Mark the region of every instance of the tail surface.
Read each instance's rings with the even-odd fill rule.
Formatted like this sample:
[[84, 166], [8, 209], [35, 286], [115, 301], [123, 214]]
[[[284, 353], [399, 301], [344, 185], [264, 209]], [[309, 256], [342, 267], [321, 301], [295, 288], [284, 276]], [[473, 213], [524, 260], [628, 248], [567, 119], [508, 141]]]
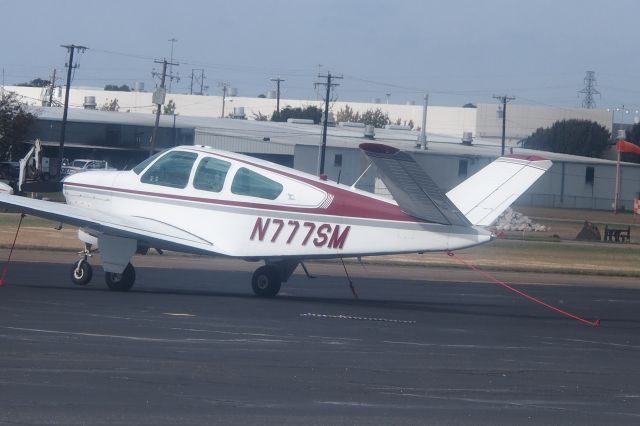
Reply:
[[552, 166], [552, 162], [543, 158], [531, 156], [525, 157], [512, 157], [499, 158], [445, 194], [473, 225], [482, 226], [488, 226], [500, 216], [505, 210]]

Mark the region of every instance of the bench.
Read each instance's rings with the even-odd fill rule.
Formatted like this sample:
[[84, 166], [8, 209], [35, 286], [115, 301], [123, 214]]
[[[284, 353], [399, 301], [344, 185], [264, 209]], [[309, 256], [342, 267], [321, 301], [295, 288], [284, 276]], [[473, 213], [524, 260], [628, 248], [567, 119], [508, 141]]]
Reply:
[[615, 242], [630, 243], [630, 225], [626, 226], [616, 225], [605, 225], [604, 233], [603, 237], [604, 241]]

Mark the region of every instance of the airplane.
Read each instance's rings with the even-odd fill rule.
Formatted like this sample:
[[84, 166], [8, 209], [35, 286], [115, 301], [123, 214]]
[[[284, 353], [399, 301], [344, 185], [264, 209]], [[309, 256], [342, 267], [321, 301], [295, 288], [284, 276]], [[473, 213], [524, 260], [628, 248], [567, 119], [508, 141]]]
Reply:
[[[88, 259], [96, 245], [101, 255], [106, 283], [111, 291], [129, 291], [134, 284], [136, 273], [130, 261], [135, 253], [145, 253], [151, 248], [204, 255], [233, 257], [265, 263], [255, 270], [251, 281], [253, 292], [260, 297], [274, 297], [300, 264], [307, 273], [305, 260], [458, 250], [489, 242], [495, 236], [486, 228], [552, 165], [551, 161], [538, 157], [514, 156], [500, 157], [445, 194], [407, 151], [376, 143], [363, 143], [358, 146], [369, 161], [369, 168], [350, 186], [245, 155], [195, 145], [175, 147], [155, 154], [128, 171], [87, 171], [68, 176], [61, 182], [66, 204], [0, 193], [0, 205], [10, 210], [78, 226], [78, 238], [85, 244], [79, 258], [71, 267], [71, 281], [77, 285], [87, 285], [94, 275]], [[354, 187], [372, 166], [395, 199], [379, 196]]]

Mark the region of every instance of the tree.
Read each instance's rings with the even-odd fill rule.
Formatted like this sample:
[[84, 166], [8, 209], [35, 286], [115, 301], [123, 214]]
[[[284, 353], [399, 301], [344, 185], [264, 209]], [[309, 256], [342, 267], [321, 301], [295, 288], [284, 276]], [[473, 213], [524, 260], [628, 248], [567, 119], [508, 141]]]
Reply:
[[259, 111], [255, 113], [253, 113], [253, 119], [256, 121], [268, 121], [268, 116], [263, 114]]
[[99, 109], [102, 111], [119, 111], [120, 105], [119, 107], [119, 102], [117, 98], [112, 99], [114, 100], [107, 100]]
[[176, 105], [174, 101], [173, 100], [169, 100], [169, 101], [163, 108], [163, 114], [166, 115], [174, 115], [176, 110]]
[[339, 110], [336, 115], [336, 121], [341, 123], [348, 122], [359, 122], [360, 118], [359, 113], [354, 113], [353, 109], [347, 104], [345, 107]]
[[294, 108], [288, 105], [286, 107], [280, 110], [280, 112], [274, 111], [271, 117], [271, 121], [278, 122], [286, 122], [290, 118], [309, 119], [313, 120], [314, 124], [320, 123], [322, 115], [322, 110], [315, 106], [307, 106], [303, 108], [298, 107]]
[[266, 95], [262, 94], [260, 94], [256, 97], [259, 98], [266, 98]]
[[555, 122], [550, 128], [539, 128], [531, 135], [523, 140], [523, 146], [526, 148], [591, 157], [599, 157], [609, 144], [611, 135], [606, 128], [595, 122], [587, 120], [570, 119]]
[[21, 151], [22, 147], [17, 145], [24, 141], [24, 138], [35, 119], [34, 115], [26, 111], [25, 105], [20, 102], [15, 94], [11, 92], [0, 92], [0, 158], [7, 160], [9, 153]]
[[374, 110], [368, 110], [363, 113], [360, 121], [366, 125], [372, 125], [377, 128], [382, 128], [391, 123], [387, 113], [385, 113], [379, 108], [378, 108]]
[[106, 84], [104, 88], [105, 91], [117, 91], [130, 92], [131, 90], [129, 86], [124, 84], [120, 86], [112, 84]]
[[465, 104], [461, 107], [464, 108], [477, 108], [477, 106], [473, 103], [470, 102]]
[[51, 83], [49, 80], [45, 80], [40, 78], [35, 78], [29, 82], [16, 84], [18, 85], [16, 86], [27, 87], [46, 87], [51, 85]]

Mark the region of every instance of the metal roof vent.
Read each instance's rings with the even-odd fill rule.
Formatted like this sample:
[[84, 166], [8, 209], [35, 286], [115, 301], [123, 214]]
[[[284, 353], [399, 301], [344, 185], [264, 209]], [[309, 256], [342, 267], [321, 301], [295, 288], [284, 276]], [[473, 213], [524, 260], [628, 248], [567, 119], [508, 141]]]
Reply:
[[473, 139], [472, 132], [463, 132], [462, 140], [462, 144], [467, 145], [472, 145]]

